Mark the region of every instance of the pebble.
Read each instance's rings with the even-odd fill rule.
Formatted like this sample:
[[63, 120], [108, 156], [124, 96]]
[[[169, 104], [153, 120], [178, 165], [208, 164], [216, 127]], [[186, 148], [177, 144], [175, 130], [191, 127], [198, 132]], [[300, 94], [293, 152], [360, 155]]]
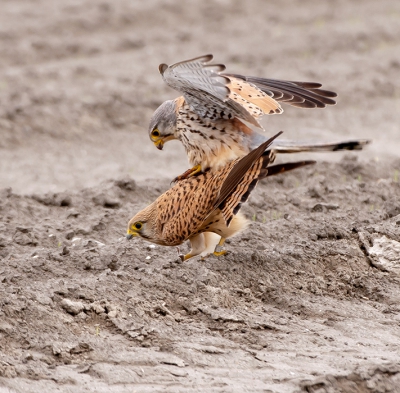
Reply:
[[69, 313], [73, 315], [77, 315], [78, 314], [84, 310], [84, 306], [82, 302], [77, 301], [73, 301], [69, 299], [63, 299], [61, 302], [61, 307]]
[[1, 236], [0, 237], [0, 247], [4, 247], [6, 246], [8, 242], [7, 242], [6, 238], [5, 238]]
[[178, 369], [172, 369], [168, 371], [174, 376], [179, 377], [186, 377], [188, 374], [189, 373], [184, 370]]

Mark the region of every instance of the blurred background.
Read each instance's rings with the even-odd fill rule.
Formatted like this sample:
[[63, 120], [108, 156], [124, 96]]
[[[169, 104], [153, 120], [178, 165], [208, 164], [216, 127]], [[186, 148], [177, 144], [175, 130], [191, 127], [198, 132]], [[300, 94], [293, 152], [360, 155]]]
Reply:
[[[18, 193], [72, 190], [94, 185], [105, 179], [120, 177], [127, 174], [138, 180], [149, 178], [171, 178], [187, 168], [187, 161], [180, 143], [170, 142], [161, 153], [149, 142], [147, 128], [150, 117], [160, 103], [179, 95], [163, 83], [158, 71], [159, 62], [172, 63], [208, 53], [214, 54], [215, 61], [226, 64], [228, 72], [282, 79], [321, 82], [326, 89], [339, 93], [338, 105], [321, 110], [308, 110], [285, 107], [284, 115], [264, 117], [263, 124], [270, 134], [284, 129], [286, 138], [318, 138], [324, 140], [336, 140], [354, 138], [372, 138], [374, 143], [358, 155], [360, 160], [373, 160], [399, 166], [400, 132], [400, 2], [391, 0], [347, 0], [343, 1], [297, 0], [282, 0], [278, 3], [264, 0], [189, 0], [184, 2], [172, 0], [111, 0], [105, 1], [71, 0], [64, 2], [53, 0], [2, 0], [0, 7], [0, 188], [11, 187]], [[344, 153], [314, 156], [324, 160], [340, 160]]]

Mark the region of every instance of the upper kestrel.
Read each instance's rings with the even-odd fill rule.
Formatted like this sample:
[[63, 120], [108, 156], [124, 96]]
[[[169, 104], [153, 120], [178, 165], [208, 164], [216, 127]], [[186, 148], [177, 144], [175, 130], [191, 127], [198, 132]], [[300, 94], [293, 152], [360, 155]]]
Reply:
[[[267, 139], [256, 130], [264, 130], [258, 121], [265, 114], [279, 114], [283, 112], [280, 102], [300, 108], [321, 108], [337, 103], [332, 99], [338, 95], [333, 92], [320, 89], [321, 84], [310, 82], [296, 82], [221, 73], [226, 69], [223, 64], [210, 64], [213, 56], [207, 55], [170, 65], [162, 64], [158, 68], [166, 84], [184, 94], [176, 99], [165, 101], [154, 113], [149, 124], [149, 134], [152, 141], [161, 150], [165, 142], [175, 139], [181, 140], [195, 173], [207, 169], [217, 170], [232, 160], [244, 156]], [[368, 141], [356, 140], [337, 143], [327, 143], [307, 144], [281, 140], [275, 140], [270, 148], [278, 152], [325, 151], [361, 149]]]
[[213, 252], [217, 255], [224, 253], [220, 250], [226, 238], [230, 237], [246, 228], [247, 220], [239, 212], [242, 203], [246, 201], [259, 179], [310, 164], [315, 161], [307, 161], [269, 166], [272, 152], [266, 150], [279, 133], [242, 158], [234, 160], [216, 171], [207, 171], [196, 176], [182, 180], [159, 197], [154, 202], [138, 213], [129, 222], [127, 232], [127, 239], [137, 236], [154, 243], [167, 246], [176, 246], [181, 244], [186, 240], [190, 240], [192, 248], [190, 252], [181, 259], [185, 260], [199, 254], [203, 256]]

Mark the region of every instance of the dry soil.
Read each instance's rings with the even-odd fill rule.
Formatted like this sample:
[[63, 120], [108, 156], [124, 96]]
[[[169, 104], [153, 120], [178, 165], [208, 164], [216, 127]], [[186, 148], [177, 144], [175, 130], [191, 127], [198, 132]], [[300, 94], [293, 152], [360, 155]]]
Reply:
[[[227, 0], [177, 1], [1, 0], [0, 12], [0, 392], [270, 392], [367, 393], [400, 392], [400, 158], [400, 3], [392, 0], [300, 1]], [[154, 247], [138, 238], [128, 243], [123, 235], [129, 218], [169, 187], [169, 181], [188, 167], [182, 146], [171, 141], [160, 153], [148, 140], [147, 125], [152, 112], [164, 100], [178, 95], [162, 83], [157, 69], [159, 62], [169, 63], [211, 52], [219, 62], [227, 63], [228, 71], [280, 79], [318, 81], [339, 93], [338, 105], [322, 110], [304, 110], [286, 107], [283, 115], [269, 117], [263, 121], [268, 133], [284, 130], [287, 138], [334, 140], [369, 137], [374, 142], [363, 152], [300, 156], [319, 160], [319, 164], [261, 182], [244, 209], [252, 224], [247, 231], [227, 243], [228, 255], [179, 263], [176, 248]]]

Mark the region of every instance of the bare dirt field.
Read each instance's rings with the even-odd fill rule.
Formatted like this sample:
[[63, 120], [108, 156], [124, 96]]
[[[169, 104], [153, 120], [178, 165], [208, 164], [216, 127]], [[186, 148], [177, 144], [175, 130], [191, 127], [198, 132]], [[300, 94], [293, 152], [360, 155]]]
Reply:
[[[392, 0], [302, 1], [223, 0], [185, 1], [101, 1], [1, 0], [0, 12], [0, 392], [268, 392], [369, 393], [400, 392], [400, 3]], [[248, 230], [227, 243], [228, 255], [178, 263], [176, 248], [153, 247], [139, 239], [127, 242], [124, 235], [128, 219], [169, 187], [170, 180], [188, 167], [182, 146], [172, 141], [160, 152], [148, 141], [147, 126], [152, 112], [163, 101], [178, 95], [163, 83], [157, 69], [159, 62], [171, 63], [210, 52], [232, 72], [283, 79], [323, 82], [325, 88], [339, 93], [338, 105], [322, 110], [305, 110], [285, 107], [284, 115], [267, 117], [263, 122], [270, 135], [284, 129], [286, 138], [334, 140], [366, 137], [374, 142], [361, 152], [295, 156], [319, 160], [317, 165], [262, 181], [243, 210], [252, 222]]]

